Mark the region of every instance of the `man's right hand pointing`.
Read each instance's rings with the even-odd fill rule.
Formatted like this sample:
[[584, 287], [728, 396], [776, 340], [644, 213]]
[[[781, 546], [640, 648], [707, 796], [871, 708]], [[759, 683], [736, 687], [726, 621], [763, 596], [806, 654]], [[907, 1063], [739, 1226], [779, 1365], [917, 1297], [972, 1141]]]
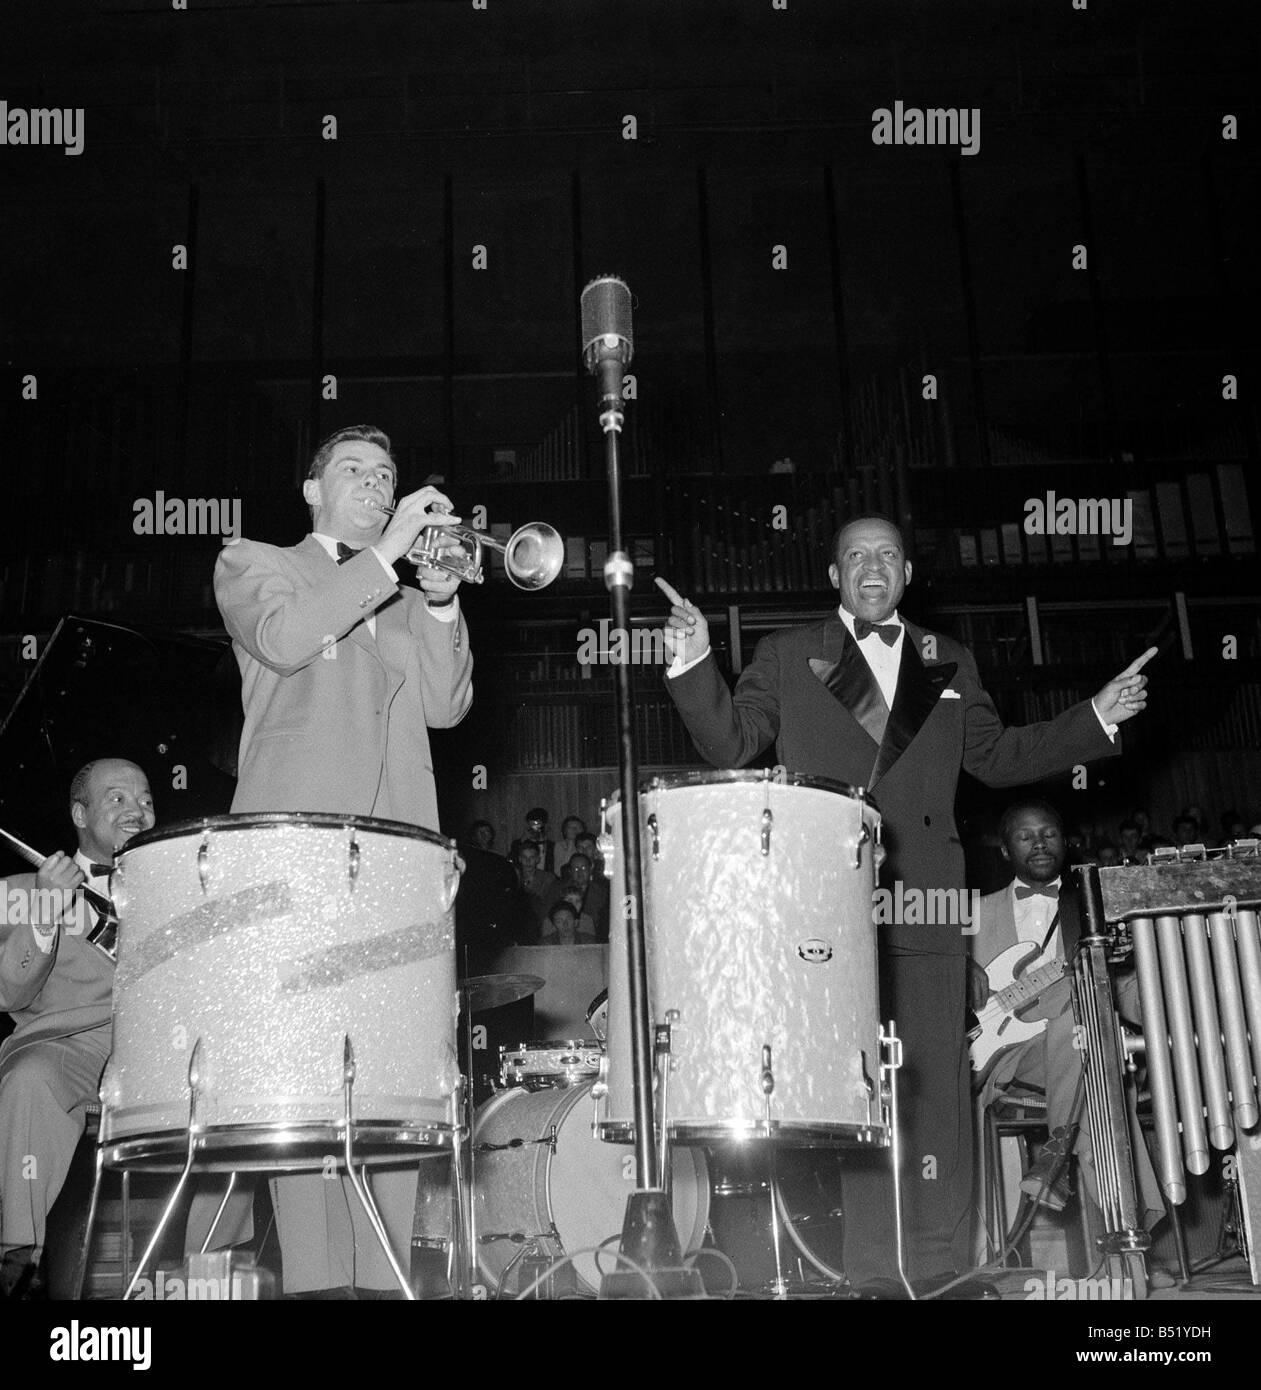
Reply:
[[696, 606], [681, 596], [671, 585], [658, 576], [655, 583], [671, 602], [672, 606], [667, 628], [667, 640], [671, 657], [681, 657], [684, 662], [690, 662], [704, 656], [709, 650], [710, 644], [707, 621]]

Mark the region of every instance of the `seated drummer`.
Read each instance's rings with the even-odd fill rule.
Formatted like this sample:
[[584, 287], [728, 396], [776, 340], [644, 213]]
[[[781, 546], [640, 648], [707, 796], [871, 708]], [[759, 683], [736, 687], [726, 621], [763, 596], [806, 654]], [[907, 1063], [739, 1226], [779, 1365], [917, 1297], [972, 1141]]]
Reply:
[[[969, 938], [969, 1003], [980, 1015], [991, 990], [986, 967], [1018, 942], [1032, 952], [1019, 969], [1021, 976], [1058, 960], [1070, 965], [1080, 931], [1075, 893], [1064, 891], [1062, 876], [1067, 850], [1062, 818], [1054, 806], [1041, 799], [1025, 799], [1008, 806], [1000, 821], [1002, 857], [1013, 866], [1014, 877], [1010, 885], [981, 899], [976, 933]], [[1045, 1031], [998, 1053], [984, 1080], [980, 1095], [983, 1107], [1017, 1081], [1046, 1090], [1049, 1141], [1021, 1184], [1023, 1192], [1048, 1209], [1062, 1211], [1072, 1193], [1067, 1161], [1070, 1151], [1077, 1159], [1092, 1200], [1099, 1205], [1088, 1123], [1081, 1092], [1083, 1073], [1075, 1029], [1070, 976], [1066, 970], [1021, 1017], [1024, 1022], [1045, 1021]], [[1141, 1201], [1149, 1213], [1145, 1225], [1150, 1228], [1164, 1213], [1157, 1178], [1131, 1112], [1132, 1148]], [[1131, 1022], [1139, 1019], [1137, 985], [1132, 973], [1122, 973], [1115, 982], [1118, 1011]]]
[[110, 1050], [114, 961], [88, 939], [100, 920], [97, 912], [73, 892], [85, 882], [104, 898], [115, 851], [154, 824], [153, 801], [145, 773], [132, 762], [111, 757], [86, 764], [70, 785], [69, 808], [79, 844], [72, 857], [60, 851], [49, 856], [35, 873], [17, 875], [0, 884], [0, 1009], [10, 1012], [16, 1028], [0, 1050], [0, 1297], [21, 1297], [31, 1289], [43, 1251], [47, 1213], [61, 1189], [85, 1124], [86, 1107], [97, 1100], [101, 1075]]

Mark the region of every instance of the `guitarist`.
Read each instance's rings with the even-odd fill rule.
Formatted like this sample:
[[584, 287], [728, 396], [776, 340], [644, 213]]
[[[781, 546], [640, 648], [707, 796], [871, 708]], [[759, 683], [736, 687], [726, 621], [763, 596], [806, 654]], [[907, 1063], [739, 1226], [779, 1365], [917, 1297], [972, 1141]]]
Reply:
[[69, 808], [79, 844], [73, 857], [56, 851], [32, 874], [17, 875], [0, 884], [0, 1008], [12, 1014], [16, 1029], [0, 1048], [0, 1296], [20, 1295], [33, 1279], [44, 1243], [46, 1216], [63, 1183], [85, 1123], [85, 1107], [96, 1100], [100, 1078], [110, 1049], [114, 961], [88, 939], [97, 925], [98, 912], [73, 894], [85, 882], [99, 895], [108, 898], [108, 875], [115, 851], [156, 822], [147, 776], [133, 762], [110, 758], [89, 763], [72, 779]]
[[[985, 967], [1018, 942], [1030, 952], [1019, 971], [1020, 976], [1055, 962], [1070, 963], [1079, 934], [1075, 897], [1061, 890], [1066, 848], [1062, 818], [1054, 806], [1041, 799], [1026, 799], [1007, 807], [1000, 821], [1001, 851], [1015, 872], [1011, 884], [980, 899], [977, 932], [969, 938], [969, 1003], [979, 1014], [991, 991]], [[1049, 1140], [1020, 1186], [1042, 1205], [1059, 1212], [1072, 1194], [1066, 1159], [1070, 1152], [1077, 1158], [1093, 1199], [1097, 1202], [1087, 1118], [1078, 1090], [1083, 1073], [1075, 1037], [1070, 978], [1067, 973], [1046, 988], [1020, 1017], [1027, 1022], [1045, 1020], [1045, 1030], [999, 1053], [980, 1088], [983, 1108], [1016, 1081], [1045, 1089]], [[1153, 1216], [1163, 1212], [1157, 1179], [1133, 1117], [1131, 1123], [1136, 1174], [1146, 1207]], [[1125, 1018], [1139, 1020], [1136, 983], [1131, 973], [1116, 980], [1118, 1008]]]

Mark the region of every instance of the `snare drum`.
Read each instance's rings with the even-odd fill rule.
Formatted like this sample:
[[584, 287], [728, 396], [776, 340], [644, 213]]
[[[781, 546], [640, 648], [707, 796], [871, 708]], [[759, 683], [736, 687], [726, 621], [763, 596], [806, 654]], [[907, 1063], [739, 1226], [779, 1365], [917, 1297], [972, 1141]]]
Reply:
[[[602, 1274], [618, 1267], [614, 1256], [622, 1229], [628, 1195], [635, 1189], [635, 1151], [600, 1142], [592, 1135], [589, 1080], [569, 1089], [505, 1090], [479, 1109], [474, 1128], [476, 1225], [479, 1268], [496, 1289], [516, 1256], [527, 1254], [551, 1259], [610, 1242], [607, 1255], [580, 1254], [573, 1262], [577, 1293], [597, 1294]], [[708, 1169], [703, 1149], [680, 1147], [673, 1151], [671, 1192], [675, 1224], [683, 1252], [701, 1247], [708, 1221], [709, 1203]]]
[[403, 1158], [408, 1147], [449, 1147], [457, 1082], [454, 902], [462, 866], [451, 841], [403, 823], [310, 813], [214, 817], [136, 836], [120, 854], [112, 885], [121, 916], [112, 1055], [104, 1073], [101, 1135], [110, 1164], [183, 1162], [189, 1118], [189, 1068], [196, 1043], [203, 1166], [246, 1167], [264, 1150], [282, 1150], [288, 1167], [341, 1153], [344, 1097], [344, 1040], [349, 1037], [355, 1062], [352, 1092], [356, 1155], [367, 1162]]
[[[649, 781], [639, 795], [650, 1016], [660, 1026], [674, 1010], [666, 1102], [670, 1135], [690, 1143], [736, 1137], [780, 1138], [798, 1145], [885, 1145], [890, 1140], [881, 1104], [876, 941], [872, 907], [880, 825], [878, 813], [855, 790], [825, 779], [777, 776], [769, 771], [691, 774]], [[614, 914], [611, 923], [607, 1097], [598, 1120], [601, 1138], [624, 1143], [635, 1136], [625, 921]], [[615, 796], [603, 809], [603, 828], [612, 852], [615, 903], [622, 898], [621, 805]]]
[[599, 1071], [603, 1049], [589, 1041], [559, 1041], [524, 1043], [513, 1049], [501, 1048], [500, 1080], [504, 1088], [519, 1087], [535, 1090], [551, 1087], [570, 1087], [595, 1078]]

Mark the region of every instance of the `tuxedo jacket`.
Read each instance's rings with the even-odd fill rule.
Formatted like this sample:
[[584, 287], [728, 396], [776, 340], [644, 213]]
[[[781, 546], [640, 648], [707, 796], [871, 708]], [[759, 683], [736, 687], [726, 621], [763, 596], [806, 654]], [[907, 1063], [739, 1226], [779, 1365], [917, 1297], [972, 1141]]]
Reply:
[[[1010, 885], [980, 899], [976, 933], [967, 939], [971, 958], [984, 968], [1006, 950], [1019, 942]], [[1080, 933], [1080, 915], [1076, 894], [1062, 881], [1058, 903], [1061, 957], [1070, 964]], [[1071, 986], [1067, 976], [1049, 988], [1034, 1006], [1022, 1015], [1026, 1020], [1054, 1017], [1071, 1004]], [[1031, 950], [1038, 942], [1028, 942]]]
[[[307, 811], [383, 817], [437, 830], [438, 810], [427, 727], [449, 727], [461, 721], [472, 700], [472, 659], [463, 615], [444, 623], [430, 614], [419, 592], [391, 581], [377, 557], [368, 550], [339, 566], [310, 534], [297, 546], [282, 548], [246, 540], [228, 543], [220, 553], [214, 576], [215, 595], [241, 671], [244, 717], [233, 811]], [[364, 620], [375, 616], [375, 638]]]
[[[1106, 736], [1089, 700], [1079, 703], [1053, 720], [1007, 729], [982, 686], [972, 653], [955, 641], [906, 622], [896, 692], [883, 736], [878, 742], [871, 731], [881, 696], [873, 672], [837, 614], [821, 622], [777, 632], [762, 639], [732, 694], [711, 655], [666, 685], [701, 755], [721, 768], [744, 767], [773, 743], [777, 761], [791, 771], [866, 787], [882, 817], [882, 838], [887, 853], [880, 882], [922, 891], [965, 886], [965, 862], [953, 814], [960, 769], [995, 787], [1020, 785], [1120, 751]], [[966, 939], [957, 926], [883, 926], [883, 943], [888, 950], [963, 955]]]
[[[59, 928], [50, 953], [40, 951], [29, 923], [0, 923], [0, 1008], [12, 1015], [16, 1028], [0, 1049], [0, 1067], [11, 1054], [32, 1041], [67, 1037], [110, 1024], [115, 964], [102, 952], [88, 942], [85, 934]], [[4, 904], [11, 906], [13, 892], [30, 893], [36, 886], [35, 874], [21, 874], [0, 882]]]

